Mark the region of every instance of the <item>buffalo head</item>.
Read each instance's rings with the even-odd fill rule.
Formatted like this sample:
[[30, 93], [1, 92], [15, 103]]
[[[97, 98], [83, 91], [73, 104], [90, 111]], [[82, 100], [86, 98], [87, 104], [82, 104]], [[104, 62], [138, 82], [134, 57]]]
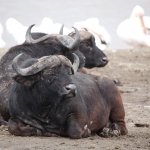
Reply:
[[[99, 49], [96, 45], [94, 36], [89, 32], [86, 30], [81, 30], [79, 31], [80, 35], [80, 44], [79, 49], [84, 55], [86, 59], [85, 66], [87, 68], [99, 67], [103, 67], [108, 63], [108, 59], [106, 55], [104, 54], [102, 50]], [[71, 36], [73, 38], [75, 38], [76, 33], [74, 32], [72, 32], [68, 35]]]
[[75, 73], [78, 69], [79, 61], [78, 57], [74, 54], [75, 61], [72, 66], [71, 62], [64, 56], [60, 55], [45, 56], [38, 59], [32, 58], [23, 62], [22, 66], [20, 67], [19, 68], [18, 61], [22, 54], [19, 54], [19, 55], [15, 57], [12, 63], [12, 67], [14, 71], [18, 74], [14, 77], [15, 81], [19, 83], [23, 86], [28, 88], [32, 91], [34, 88], [34, 91], [40, 100], [40, 97], [44, 97], [48, 96], [46, 99], [49, 97], [49, 99], [51, 99], [50, 97], [55, 97], [59, 96], [59, 98], [67, 98], [75, 96], [76, 92], [76, 87], [72, 82], [70, 76], [70, 75]]

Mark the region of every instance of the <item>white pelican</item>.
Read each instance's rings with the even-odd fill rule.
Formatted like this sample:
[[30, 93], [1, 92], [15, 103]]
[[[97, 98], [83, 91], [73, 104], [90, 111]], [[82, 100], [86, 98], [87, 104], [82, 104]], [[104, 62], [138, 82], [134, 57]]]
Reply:
[[0, 48], [6, 47], [5, 46], [6, 44], [5, 43], [2, 39], [3, 27], [0, 23]]
[[[22, 44], [25, 40], [25, 35], [28, 28], [28, 26], [25, 26], [20, 23], [20, 22], [13, 18], [9, 18], [6, 22], [6, 28], [9, 33], [12, 34], [12, 35], [17, 42], [18, 44]], [[54, 23], [53, 22], [50, 18], [45, 17], [45, 19], [44, 17], [41, 23], [38, 27], [36, 26], [34, 27], [32, 31], [35, 32], [42, 32], [46, 33], [50, 31], [49, 30], [50, 26]]]
[[99, 25], [99, 20], [96, 18], [90, 18], [84, 21], [74, 23], [74, 27], [78, 28], [79, 29], [83, 29], [85, 28], [95, 36], [96, 45], [102, 50], [103, 50], [111, 43], [111, 39], [110, 36], [104, 27]]
[[[145, 46], [150, 47], [150, 37], [147, 33], [143, 17], [144, 17], [144, 12], [143, 8], [137, 5], [138, 6], [135, 6], [129, 19], [127, 19], [120, 23], [117, 29], [117, 33], [120, 38], [127, 44], [129, 44], [129, 45], [134, 47], [141, 46]], [[148, 24], [147, 25], [148, 27]]]
[[13, 18], [9, 18], [6, 22], [6, 28], [8, 32], [8, 33], [12, 34], [12, 35], [17, 42], [18, 44], [22, 44], [25, 40], [25, 35], [27, 28], [28, 27], [23, 26], [20, 22]]
[[[28, 28], [28, 26], [25, 26], [20, 23], [20, 22], [13, 18], [9, 18], [6, 22], [6, 28], [11, 35], [12, 33], [12, 35], [17, 42], [18, 44], [22, 44], [25, 40], [25, 35]], [[32, 30], [32, 32], [38, 32], [50, 34], [51, 33], [59, 33], [60, 29], [62, 25], [63, 24], [57, 23], [53, 23], [53, 22], [50, 18], [46, 17], [44, 19], [43, 17], [41, 24], [39, 26], [35, 26]], [[71, 32], [71, 30], [65, 27], [64, 26], [64, 31], [63, 29], [64, 34], [67, 34]]]

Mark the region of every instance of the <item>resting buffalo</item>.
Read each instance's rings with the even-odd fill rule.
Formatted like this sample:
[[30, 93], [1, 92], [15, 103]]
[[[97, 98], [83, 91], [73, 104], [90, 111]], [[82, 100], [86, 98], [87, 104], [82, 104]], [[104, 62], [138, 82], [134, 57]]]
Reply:
[[[11, 48], [8, 51], [1, 59], [0, 64], [0, 113], [2, 117], [0, 115], [0, 124], [2, 124], [2, 118], [7, 121], [10, 117], [9, 111], [8, 108], [8, 97], [10, 89], [11, 84], [13, 83], [12, 76], [14, 75], [14, 71], [12, 69], [11, 65], [12, 61], [15, 57], [16, 56], [21, 53], [24, 53], [24, 56], [21, 57], [20, 62], [29, 58], [39, 58], [43, 56], [53, 55], [56, 54], [63, 55], [70, 59], [73, 63], [73, 57], [74, 59], [72, 52], [74, 52], [78, 55], [79, 52], [77, 52], [79, 45], [80, 41], [80, 37], [79, 33], [77, 29], [75, 29], [77, 35], [75, 40], [73, 39], [69, 36], [57, 34], [53, 34], [47, 35], [41, 38], [34, 40], [31, 35], [31, 29], [33, 25], [28, 28], [26, 35], [26, 42], [21, 45], [18, 45]], [[83, 59], [84, 61], [84, 56]]]
[[[88, 137], [93, 133], [97, 133], [98, 135], [106, 137], [111, 136], [115, 136], [124, 135], [128, 132], [124, 121], [125, 113], [123, 105], [121, 96], [115, 84], [109, 78], [105, 77], [100, 78], [100, 77], [85, 74], [78, 72], [71, 76], [71, 69], [70, 65], [65, 65], [62, 61], [58, 61], [58, 65], [55, 61], [48, 60], [44, 60], [41, 57], [40, 60], [29, 61], [22, 66], [18, 68], [18, 62], [19, 56], [17, 56], [13, 62], [12, 65], [17, 75], [13, 77], [16, 82], [12, 85], [9, 101], [9, 106], [11, 117], [8, 122], [8, 129], [11, 134], [19, 136], [29, 136], [33, 135], [48, 136], [54, 136], [55, 134], [63, 136], [68, 136], [75, 139]], [[47, 65], [47, 61], [52, 62], [52, 65], [51, 63], [45, 67], [45, 61]], [[40, 63], [41, 67], [38, 67]]]

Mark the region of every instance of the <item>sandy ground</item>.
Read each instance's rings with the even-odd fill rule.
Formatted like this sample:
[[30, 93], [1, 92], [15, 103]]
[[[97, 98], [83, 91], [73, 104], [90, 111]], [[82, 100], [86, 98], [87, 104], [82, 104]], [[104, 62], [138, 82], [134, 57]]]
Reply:
[[[8, 132], [6, 127], [0, 126], [0, 150], [38, 150], [70, 150], [68, 149], [75, 150], [85, 150], [90, 149], [103, 150], [112, 150], [116, 149], [125, 150], [137, 150], [135, 149], [144, 150], [150, 150], [150, 48], [140, 48], [138, 49], [126, 50], [122, 50], [114, 52], [110, 51], [105, 51], [110, 61], [106, 67], [102, 68], [98, 68], [87, 70], [90, 74], [91, 73], [102, 76], [107, 76], [113, 79], [118, 79], [121, 83], [118, 87], [121, 93], [123, 100], [126, 113], [126, 119], [127, 127], [129, 132], [128, 135], [124, 136], [108, 138], [103, 138], [96, 135], [84, 139], [74, 140], [68, 138], [60, 137], [16, 137], [12, 135]], [[134, 124], [140, 124], [142, 127], [138, 127]]]

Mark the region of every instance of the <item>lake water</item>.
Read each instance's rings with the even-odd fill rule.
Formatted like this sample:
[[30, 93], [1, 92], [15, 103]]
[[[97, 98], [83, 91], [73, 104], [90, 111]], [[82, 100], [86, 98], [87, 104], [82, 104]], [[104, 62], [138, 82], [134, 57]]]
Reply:
[[11, 17], [14, 18], [20, 22], [24, 25], [28, 26], [32, 24], [34, 24], [39, 25], [44, 17], [48, 17], [52, 19], [55, 23], [65, 23], [65, 26], [71, 28], [72, 26], [75, 22], [85, 20], [89, 18], [94, 17], [98, 18], [100, 22], [100, 25], [104, 26], [110, 35], [112, 40], [112, 44], [109, 47], [109, 49], [123, 49], [130, 48], [130, 47], [122, 42], [118, 37], [116, 33], [117, 25], [118, 27], [119, 23], [125, 19], [129, 18], [130, 15], [134, 6], [136, 5], [140, 5], [145, 10], [145, 14], [150, 17], [150, 0], [94, 0], [42, 0], [44, 1], [38, 0], [14, 0], [16, 1], [8, 0], [0, 0], [0, 22], [3, 26], [4, 27], [3, 38], [6, 42], [6, 46], [9, 47], [15, 45], [16, 43], [11, 34], [8, 33], [6, 29], [6, 20]]

